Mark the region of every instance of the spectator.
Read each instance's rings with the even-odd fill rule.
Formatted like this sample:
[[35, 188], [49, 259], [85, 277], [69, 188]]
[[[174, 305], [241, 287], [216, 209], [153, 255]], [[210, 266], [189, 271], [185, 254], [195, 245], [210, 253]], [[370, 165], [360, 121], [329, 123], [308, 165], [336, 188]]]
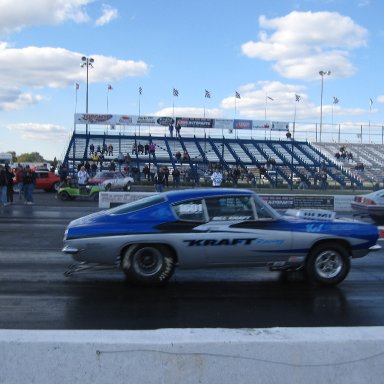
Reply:
[[22, 200], [23, 194], [24, 196], [23, 189], [23, 184], [22, 177], [24, 170], [21, 164], [19, 164], [16, 171], [15, 184], [16, 182], [18, 192], [19, 194], [19, 200]]
[[118, 160], [119, 168], [121, 168], [121, 166], [124, 162], [125, 158], [123, 153], [121, 151], [118, 156]]
[[181, 152], [179, 151], [177, 151], [175, 155], [176, 161], [181, 164]]
[[165, 181], [165, 176], [163, 168], [161, 168], [159, 167], [155, 176], [155, 190], [158, 192], [163, 192], [164, 185]]
[[155, 155], [156, 147], [154, 143], [150, 143], [149, 146], [149, 155], [155, 156], [153, 155]]
[[88, 180], [88, 175], [86, 171], [84, 166], [83, 165], [77, 174], [78, 182], [79, 187], [82, 187], [86, 185]]
[[170, 137], [173, 137], [173, 133], [174, 127], [172, 123], [169, 125], [169, 129]]
[[29, 165], [26, 165], [22, 177], [23, 183], [24, 199], [24, 203], [29, 205], [33, 204], [33, 194], [34, 188], [36, 181], [36, 173], [31, 169]]
[[212, 175], [211, 174], [212, 186], [215, 187], [220, 187], [222, 183], [223, 177], [223, 176], [219, 168], [216, 168]]
[[164, 179], [165, 177], [164, 183], [166, 187], [169, 187], [169, 176], [170, 172], [168, 167], [166, 166], [165, 165], [163, 169], [164, 175]]
[[149, 180], [150, 178], [150, 170], [148, 164], [144, 164], [146, 165], [144, 166], [142, 171], [144, 176], [144, 180], [145, 179]]
[[111, 160], [110, 164], [109, 165], [109, 170], [114, 172], [116, 169], [116, 165], [114, 161], [115, 160]]
[[0, 207], [3, 206], [7, 205], [7, 178], [6, 171], [3, 165], [0, 164]]
[[187, 150], [186, 149], [183, 153], [183, 162], [188, 162], [189, 160], [189, 154]]
[[173, 186], [174, 188], [178, 188], [180, 185], [180, 172], [178, 168], [176, 167], [175, 167], [172, 173], [173, 181]]
[[328, 185], [327, 178], [327, 174], [325, 172], [321, 172], [320, 175], [320, 189], [322, 190], [326, 190]]
[[67, 168], [65, 164], [63, 164], [59, 171], [60, 183], [59, 188], [61, 188], [67, 185], [68, 172]]
[[96, 162], [92, 162], [91, 167], [91, 175], [92, 177], [96, 175], [97, 171], [97, 164]]
[[180, 123], [177, 123], [175, 128], [176, 130], [176, 137], [181, 137], [180, 134], [181, 127]]
[[91, 166], [89, 162], [90, 161], [86, 161], [85, 166], [84, 164], [85, 169], [89, 176], [90, 173], [90, 170]]
[[91, 156], [94, 152], [94, 148], [95, 150], [94, 145], [92, 142], [89, 147], [90, 153]]

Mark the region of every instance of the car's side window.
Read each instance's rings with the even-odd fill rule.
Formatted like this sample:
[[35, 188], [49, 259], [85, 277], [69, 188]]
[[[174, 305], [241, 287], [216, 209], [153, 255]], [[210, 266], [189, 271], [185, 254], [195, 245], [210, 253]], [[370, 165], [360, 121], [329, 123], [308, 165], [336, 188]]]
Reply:
[[173, 205], [174, 212], [179, 219], [185, 221], [205, 221], [205, 219], [202, 201], [200, 200], [195, 200], [191, 201], [183, 202]]
[[223, 197], [206, 199], [206, 204], [210, 220], [253, 220], [257, 219], [254, 208], [253, 204], [253, 200], [251, 196], [225, 196]]

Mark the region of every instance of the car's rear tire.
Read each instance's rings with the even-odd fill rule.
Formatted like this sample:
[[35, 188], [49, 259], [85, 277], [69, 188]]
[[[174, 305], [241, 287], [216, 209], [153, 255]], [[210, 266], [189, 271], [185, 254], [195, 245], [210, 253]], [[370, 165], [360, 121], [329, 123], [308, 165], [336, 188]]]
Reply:
[[148, 284], [164, 284], [170, 279], [173, 274], [175, 266], [175, 261], [170, 251], [165, 245], [141, 244], [139, 245], [134, 245], [128, 248], [121, 261], [121, 267], [127, 278], [132, 282]]
[[109, 183], [105, 186], [105, 190], [108, 191], [112, 190], [111, 189], [111, 184]]
[[70, 195], [67, 192], [63, 191], [64, 192], [60, 192], [58, 196], [60, 200], [65, 201], [67, 201], [71, 199]]
[[61, 183], [59, 180], [58, 182], [54, 183], [51, 188], [51, 192], [57, 192], [59, 190]]
[[350, 259], [347, 250], [340, 245], [328, 242], [317, 246], [310, 252], [306, 262], [306, 270], [309, 280], [322, 285], [328, 285], [326, 286], [336, 285], [342, 282], [348, 274], [350, 269]]
[[92, 194], [92, 197], [94, 201], [99, 201], [99, 192], [96, 192]]
[[123, 190], [126, 191], [131, 191], [131, 182], [129, 182], [124, 186]]

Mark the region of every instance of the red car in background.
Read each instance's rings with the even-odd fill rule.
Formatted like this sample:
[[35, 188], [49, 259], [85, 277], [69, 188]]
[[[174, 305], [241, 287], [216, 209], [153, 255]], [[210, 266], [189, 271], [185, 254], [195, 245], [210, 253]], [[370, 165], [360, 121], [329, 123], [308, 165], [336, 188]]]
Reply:
[[54, 173], [53, 172], [40, 170], [35, 170], [36, 176], [36, 180], [35, 189], [41, 189], [46, 191], [47, 192], [55, 192], [58, 190], [60, 183], [60, 177]]

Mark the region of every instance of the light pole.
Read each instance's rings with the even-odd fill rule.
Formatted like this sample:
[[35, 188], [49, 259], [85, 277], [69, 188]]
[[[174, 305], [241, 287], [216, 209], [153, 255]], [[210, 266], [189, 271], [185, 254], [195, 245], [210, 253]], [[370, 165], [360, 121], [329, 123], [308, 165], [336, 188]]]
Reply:
[[[89, 69], [90, 67], [93, 68], [94, 59], [90, 57], [83, 56], [81, 60], [82, 60], [83, 64], [82, 62], [81, 67], [86, 67], [86, 114], [88, 114], [88, 94], [89, 76]], [[86, 124], [86, 134], [88, 134], [88, 124]]]
[[324, 75], [330, 75], [331, 73], [331, 71], [324, 71], [322, 70], [318, 72], [321, 77], [321, 101], [320, 118], [320, 144], [322, 140], [322, 118], [323, 100], [323, 91]]

